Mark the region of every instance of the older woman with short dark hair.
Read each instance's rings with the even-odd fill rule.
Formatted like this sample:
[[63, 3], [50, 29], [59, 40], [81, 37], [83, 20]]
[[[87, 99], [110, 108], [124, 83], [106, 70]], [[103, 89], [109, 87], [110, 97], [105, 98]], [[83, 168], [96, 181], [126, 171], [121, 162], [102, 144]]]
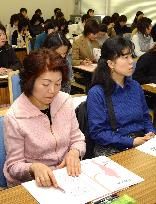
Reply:
[[77, 121], [71, 98], [68, 94], [60, 91], [62, 81], [66, 81], [67, 76], [66, 68], [66, 64], [63, 58], [55, 52], [47, 49], [43, 49], [30, 53], [24, 61], [24, 68], [20, 73], [22, 93], [12, 105], [6, 115], [4, 120], [5, 144], [7, 157], [4, 168], [4, 173], [9, 186], [13, 186], [29, 180], [35, 179], [38, 186], [53, 186], [58, 187], [57, 182], [53, 174], [53, 169], [66, 167], [69, 175], [73, 176], [77, 176], [81, 173], [80, 164], [80, 160], [79, 158], [83, 156], [85, 152], [85, 147], [84, 136], [81, 132]]

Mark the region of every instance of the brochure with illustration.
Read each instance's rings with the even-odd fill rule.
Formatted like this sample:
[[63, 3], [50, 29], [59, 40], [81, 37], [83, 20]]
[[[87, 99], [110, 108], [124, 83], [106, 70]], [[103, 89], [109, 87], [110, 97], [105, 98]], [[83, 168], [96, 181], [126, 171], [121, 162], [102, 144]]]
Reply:
[[94, 158], [81, 161], [81, 166], [82, 172], [79, 177], [72, 177], [67, 174], [66, 168], [55, 170], [53, 172], [60, 188], [64, 190], [64, 193], [58, 187], [58, 189], [51, 187], [46, 188], [37, 186], [34, 180], [29, 182], [24, 183], [22, 184], [37, 201], [41, 204], [61, 203], [68, 204], [84, 204], [91, 201], [106, 197], [114, 193], [122, 190], [127, 188], [132, 185], [137, 184], [143, 181], [143, 178], [142, 178], [108, 158], [104, 156]]

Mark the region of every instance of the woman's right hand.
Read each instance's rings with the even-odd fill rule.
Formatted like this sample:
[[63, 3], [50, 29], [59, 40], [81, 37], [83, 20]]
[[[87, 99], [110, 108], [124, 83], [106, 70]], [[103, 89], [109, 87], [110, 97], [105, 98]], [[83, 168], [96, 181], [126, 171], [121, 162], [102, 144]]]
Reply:
[[150, 139], [152, 139], [154, 137], [154, 133], [150, 132], [148, 133], [143, 137], [136, 137], [133, 142], [133, 147], [139, 146], [140, 145], [144, 143]]
[[38, 186], [42, 186], [46, 187], [53, 186], [56, 188], [58, 187], [57, 181], [56, 180], [51, 169], [47, 166], [41, 163], [33, 163], [30, 167], [30, 172], [34, 174], [35, 179]]

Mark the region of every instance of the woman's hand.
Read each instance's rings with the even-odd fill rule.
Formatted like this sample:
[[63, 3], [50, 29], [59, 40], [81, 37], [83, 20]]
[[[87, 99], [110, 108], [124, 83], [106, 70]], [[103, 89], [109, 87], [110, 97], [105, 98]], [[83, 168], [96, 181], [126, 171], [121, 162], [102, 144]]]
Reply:
[[57, 181], [56, 180], [51, 169], [47, 166], [41, 163], [33, 163], [30, 167], [30, 172], [34, 174], [35, 179], [38, 186], [42, 186], [46, 187], [53, 186], [56, 188], [58, 187]]
[[139, 146], [140, 145], [153, 138], [154, 137], [154, 133], [150, 132], [148, 133], [143, 137], [136, 137], [133, 142], [133, 147]]
[[69, 176], [79, 176], [79, 175], [81, 172], [81, 166], [79, 157], [80, 155], [79, 156], [79, 151], [77, 149], [73, 149], [69, 151], [65, 156], [65, 157], [61, 163], [58, 167], [58, 168], [62, 168], [66, 166], [67, 167], [67, 171]]
[[89, 59], [87, 58], [81, 62], [81, 65], [88, 66], [90, 66], [92, 63], [93, 62]]

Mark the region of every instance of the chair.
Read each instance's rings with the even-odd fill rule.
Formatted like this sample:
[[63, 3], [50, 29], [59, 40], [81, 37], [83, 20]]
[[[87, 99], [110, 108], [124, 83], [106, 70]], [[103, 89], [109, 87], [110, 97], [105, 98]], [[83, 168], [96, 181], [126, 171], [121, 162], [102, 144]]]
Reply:
[[13, 71], [9, 73], [8, 78], [9, 93], [10, 95], [10, 104], [12, 104], [17, 97], [21, 94], [21, 88], [19, 83], [20, 81], [19, 74], [19, 70], [15, 71]]
[[0, 117], [0, 188], [2, 188], [7, 187], [6, 180], [3, 173], [3, 168], [5, 160], [6, 155], [5, 150], [4, 143], [3, 134], [4, 136], [3, 127], [3, 118], [5, 117], [1, 116]]

